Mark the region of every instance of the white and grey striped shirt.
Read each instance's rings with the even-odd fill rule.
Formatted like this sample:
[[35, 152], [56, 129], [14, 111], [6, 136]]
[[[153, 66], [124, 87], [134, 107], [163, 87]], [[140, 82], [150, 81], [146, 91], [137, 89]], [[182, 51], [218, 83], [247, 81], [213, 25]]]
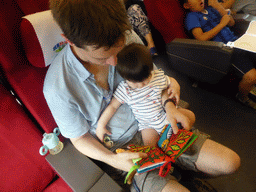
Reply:
[[131, 108], [139, 124], [139, 131], [148, 128], [153, 128], [160, 134], [162, 129], [164, 125], [168, 124], [166, 117], [166, 113], [162, 105], [161, 95], [163, 90], [167, 88], [170, 83], [168, 76], [166, 76], [162, 70], [159, 69], [152, 71], [152, 77], [149, 83], [145, 86], [141, 88], [137, 88], [133, 89], [129, 87], [126, 81], [122, 81], [118, 86], [114, 94], [114, 96], [119, 102], [123, 103], [127, 103]]

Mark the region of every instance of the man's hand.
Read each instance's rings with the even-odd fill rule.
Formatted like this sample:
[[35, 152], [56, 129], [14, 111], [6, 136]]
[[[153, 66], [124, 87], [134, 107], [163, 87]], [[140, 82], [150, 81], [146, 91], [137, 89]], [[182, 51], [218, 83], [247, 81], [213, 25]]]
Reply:
[[[174, 134], [177, 134], [179, 129], [177, 125], [177, 123], [181, 123], [182, 127], [187, 130], [190, 130], [191, 129], [190, 122], [189, 118], [179, 111], [178, 109], [174, 108], [169, 112], [167, 114], [167, 119], [170, 123], [172, 127]], [[166, 105], [166, 110], [168, 110], [169, 106]], [[170, 105], [172, 104], [171, 102]]]
[[111, 165], [116, 168], [124, 171], [129, 172], [133, 165], [135, 164], [132, 161], [132, 159], [142, 158], [146, 158], [147, 156], [147, 154], [146, 153], [136, 152], [125, 151], [125, 152], [114, 154], [112, 155], [111, 160]]
[[83, 154], [89, 157], [103, 162], [121, 170], [126, 171], [128, 172], [134, 164], [133, 165], [132, 159], [142, 158], [146, 158], [148, 154], [139, 152], [138, 153], [127, 151], [122, 153], [118, 153], [118, 154], [114, 153], [105, 147], [96, 139], [89, 133], [86, 133], [86, 134], [80, 137], [76, 138], [72, 138], [70, 139], [73, 144], [77, 150], [78, 150]]

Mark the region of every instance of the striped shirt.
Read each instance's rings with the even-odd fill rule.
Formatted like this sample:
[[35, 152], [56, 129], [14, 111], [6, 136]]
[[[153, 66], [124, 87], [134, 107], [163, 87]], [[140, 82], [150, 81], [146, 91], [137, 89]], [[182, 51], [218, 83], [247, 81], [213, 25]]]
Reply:
[[114, 94], [114, 96], [119, 102], [123, 103], [127, 103], [131, 108], [139, 124], [139, 131], [148, 128], [153, 128], [160, 134], [163, 127], [167, 122], [166, 117], [166, 113], [162, 105], [162, 98], [161, 100], [162, 91], [167, 88], [170, 83], [168, 76], [164, 75], [163, 71], [158, 69], [152, 72], [152, 77], [149, 83], [145, 86], [141, 88], [137, 88], [133, 89], [129, 87], [126, 81], [122, 81], [118, 86]]

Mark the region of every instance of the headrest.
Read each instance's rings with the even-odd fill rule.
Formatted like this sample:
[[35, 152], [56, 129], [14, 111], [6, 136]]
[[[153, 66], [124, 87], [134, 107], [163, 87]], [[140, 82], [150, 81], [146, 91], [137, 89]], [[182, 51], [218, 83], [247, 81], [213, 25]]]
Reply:
[[[36, 67], [45, 67], [51, 64], [51, 63], [58, 53], [58, 52], [62, 50], [67, 43], [61, 35], [63, 33], [59, 26], [53, 18], [50, 10], [46, 11], [40, 12], [23, 17], [21, 24], [21, 34], [26, 56], [31, 64]], [[143, 44], [141, 40], [137, 34], [132, 30], [132, 32], [127, 32], [126, 41], [127, 45], [131, 42], [137, 42]]]
[[24, 17], [21, 23], [21, 33], [23, 44], [25, 49], [25, 53], [29, 61], [33, 66], [40, 67], [45, 67], [51, 64], [51, 63], [56, 56], [59, 51], [66, 45], [66, 41], [61, 35], [62, 31], [58, 25], [53, 18], [50, 10], [46, 11], [40, 12], [34, 14], [28, 15]]

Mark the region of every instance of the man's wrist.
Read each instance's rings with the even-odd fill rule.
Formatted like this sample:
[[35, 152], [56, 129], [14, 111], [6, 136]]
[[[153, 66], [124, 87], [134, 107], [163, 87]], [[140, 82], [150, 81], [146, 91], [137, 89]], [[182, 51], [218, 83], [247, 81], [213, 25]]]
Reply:
[[176, 99], [174, 98], [170, 98], [166, 99], [163, 105], [164, 108], [166, 108], [167, 103], [170, 102], [174, 104], [175, 107], [176, 105]]

